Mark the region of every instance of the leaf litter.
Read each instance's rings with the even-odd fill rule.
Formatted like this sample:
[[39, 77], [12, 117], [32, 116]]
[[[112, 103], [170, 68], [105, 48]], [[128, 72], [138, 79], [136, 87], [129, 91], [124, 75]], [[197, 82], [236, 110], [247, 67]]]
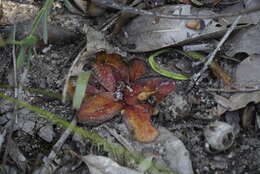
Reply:
[[[71, 110], [71, 106], [41, 95], [36, 95], [29, 92], [21, 93], [23, 99], [55, 113], [65, 119], [72, 120], [73, 115], [77, 115], [79, 122], [81, 117], [88, 118], [83, 121], [91, 124], [77, 124], [82, 127], [91, 129], [115, 144], [129, 144], [132, 150], [142, 154], [153, 161], [161, 161], [166, 166], [179, 173], [191, 173], [195, 172], [206, 173], [219, 172], [250, 173], [259, 170], [259, 157], [256, 147], [260, 144], [256, 133], [259, 128], [259, 110], [258, 59], [257, 29], [258, 25], [257, 12], [243, 15], [232, 36], [227, 38], [226, 45], [222, 46], [214, 60], [223, 70], [217, 72], [229, 72], [231, 78], [226, 74], [212, 75], [209, 70], [202, 73], [203, 79], [188, 91], [184, 90], [189, 86], [188, 82], [174, 80], [163, 77], [147, 67], [147, 58], [156, 50], [167, 47], [173, 47], [180, 49], [187, 44], [201, 44], [218, 42], [220, 37], [225, 34], [234, 20], [228, 17], [209, 19], [170, 20], [162, 18], [132, 15], [120, 28], [121, 32], [116, 38], [114, 34], [110, 35], [114, 22], [107, 25], [103, 33], [98, 31], [103, 21], [108, 21], [115, 12], [101, 3], [94, 10], [103, 16], [83, 20], [88, 21], [86, 34], [87, 44], [83, 48], [78, 62], [80, 66], [71, 66], [76, 69], [67, 77], [77, 77], [80, 72], [91, 70], [95, 72], [95, 76], [90, 78], [85, 91], [81, 89], [84, 99], [80, 109], [76, 112]], [[59, 46], [53, 41], [54, 46], [49, 47], [48, 52], [39, 52], [43, 48], [38, 48], [38, 54], [30, 58], [31, 67], [24, 79], [25, 87], [46, 89], [61, 92], [67, 72], [75, 56], [81, 48], [77, 42], [69, 42]], [[15, 157], [13, 152], [9, 152], [12, 156], [4, 167], [8, 171], [17, 171], [28, 170], [17, 159], [23, 155], [30, 164], [34, 161], [41, 166], [43, 157], [47, 157], [50, 151], [54, 152], [51, 145], [59, 139], [63, 129], [56, 127], [44, 134], [36, 133], [51, 124], [28, 112], [26, 117], [23, 113], [21, 118], [26, 121], [20, 123], [15, 132], [24, 132], [13, 135], [18, 150]], [[59, 171], [65, 170], [70, 173], [86, 172], [86, 166], [79, 162], [74, 163], [66, 148], [72, 149], [76, 146], [80, 151], [74, 150], [80, 154], [93, 154], [101, 156], [107, 160], [116, 160], [121, 167], [137, 172], [138, 166], [134, 167], [131, 162], [127, 163], [123, 160], [118, 160], [86, 140], [74, 138], [70, 141], [69, 135], [62, 140], [54, 163], [52, 163], [53, 169]], [[147, 0], [145, 5], [142, 1], [136, 2], [138, 8], [144, 6], [154, 12], [164, 13], [177, 8], [172, 14], [176, 14], [183, 8], [182, 14], [214, 14], [233, 13], [231, 9], [238, 5], [240, 9], [251, 9], [259, 3], [253, 0], [244, 2], [245, 6], [240, 2], [229, 2], [222, 0], [208, 3], [198, 3], [194, 1], [183, 1], [188, 6], [165, 1], [153, 2], [150, 6]], [[215, 153], [204, 148], [206, 143], [203, 130], [216, 120], [226, 122], [232, 126], [234, 120], [227, 118], [231, 112], [238, 116], [235, 124], [241, 124], [242, 131], [237, 131], [234, 143], [229, 149], [220, 153]], [[82, 21], [81, 17], [57, 10], [56, 16], [62, 24], [58, 31], [74, 26], [83, 27], [77, 21]], [[10, 117], [13, 105], [1, 101], [1, 132], [10, 126]], [[159, 67], [170, 62], [174, 59], [178, 63], [179, 55], [171, 53], [158, 56], [157, 63]], [[12, 83], [12, 70], [0, 71], [3, 82]], [[3, 57], [9, 57], [8, 48], [0, 48], [2, 52], [0, 58], [1, 66], [10, 67], [10, 62], [5, 63]], [[199, 72], [202, 67], [199, 61], [189, 60], [192, 73]], [[101, 128], [106, 124], [113, 125], [112, 129], [120, 135], [121, 140]], [[233, 61], [229, 56], [236, 56], [243, 51], [250, 56], [244, 60]], [[168, 130], [169, 136], [164, 140], [173, 141], [175, 135], [182, 147], [175, 149], [172, 142], [165, 142], [162, 138], [167, 135]], [[99, 62], [90, 62], [101, 49], [107, 52]], [[153, 30], [156, 25], [156, 31], [175, 30], [170, 32], [139, 32]], [[110, 53], [122, 57], [109, 59], [105, 57]], [[209, 57], [212, 51], [209, 49], [201, 53]], [[6, 149], [7, 139], [2, 142], [2, 152]], [[219, 114], [217, 108], [223, 108], [223, 104], [226, 108]], [[55, 7], [62, 9], [60, 2], [55, 3]], [[5, 94], [12, 94], [11, 90], [4, 89]], [[68, 90], [71, 95], [75, 92], [73, 87]], [[97, 116], [99, 120], [88, 119], [92, 116]], [[171, 93], [173, 89], [173, 83], [176, 87], [175, 92]], [[135, 141], [145, 139], [146, 143]], [[149, 170], [150, 174], [160, 172]], [[150, 137], [146, 136], [147, 132], [152, 133]], [[113, 116], [123, 114], [122, 118]], [[87, 14], [92, 9], [86, 9]], [[16, 163], [9, 163], [10, 159]], [[77, 32], [83, 29], [78, 27]], [[184, 66], [175, 66], [180, 69]], [[148, 165], [142, 168], [149, 169]], [[147, 51], [151, 53], [138, 53]], [[38, 169], [29, 168], [30, 171]], [[243, 23], [243, 29], [239, 30]], [[138, 20], [143, 21], [136, 24]], [[163, 132], [161, 126], [165, 127]], [[169, 71], [174, 72], [170, 67]], [[151, 117], [154, 114], [158, 116]]]

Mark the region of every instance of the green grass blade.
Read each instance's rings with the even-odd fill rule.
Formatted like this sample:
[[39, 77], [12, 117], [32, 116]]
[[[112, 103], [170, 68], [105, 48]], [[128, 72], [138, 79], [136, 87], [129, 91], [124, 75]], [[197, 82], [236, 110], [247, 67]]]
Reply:
[[[60, 99], [60, 100], [62, 99], [62, 95], [58, 93], [53, 92], [45, 90], [38, 89], [32, 88], [20, 87], [24, 90], [38, 94], [45, 95], [49, 97], [56, 98], [56, 99]], [[0, 84], [0, 88], [5, 88], [3, 89], [10, 88], [18, 88], [18, 87], [14, 85], [10, 85]]]
[[48, 14], [45, 14], [43, 18], [43, 38], [44, 44], [48, 44], [48, 23], [47, 22]]
[[19, 53], [17, 59], [17, 68], [18, 68], [22, 67], [25, 63], [26, 59], [25, 58], [25, 49], [22, 45], [22, 47], [20, 47]]
[[[34, 34], [36, 32], [37, 28], [37, 27], [40, 23], [40, 21], [43, 15], [43, 9], [41, 9], [35, 18], [33, 22], [32, 27], [31, 34]], [[46, 0], [45, 4], [49, 3], [47, 1]]]
[[155, 61], [154, 58], [164, 53], [167, 53], [172, 51], [170, 50], [161, 50], [150, 56], [149, 56], [148, 60], [150, 65], [153, 70], [160, 74], [164, 76], [178, 80], [188, 80], [189, 78], [187, 76], [180, 74], [172, 72], [169, 71], [164, 68], [160, 67]]
[[112, 145], [107, 142], [101, 137], [89, 131], [83, 129], [77, 126], [70, 126], [70, 123], [60, 118], [56, 115], [40, 108], [23, 102], [12, 97], [10, 97], [2, 93], [0, 93], [0, 97], [20, 106], [24, 107], [34, 112], [35, 112], [41, 116], [54, 123], [62, 126], [65, 128], [70, 128], [71, 130], [72, 131], [77, 133], [81, 135], [86, 138], [88, 138], [94, 142], [102, 145], [107, 147], [111, 149], [112, 147]]
[[43, 40], [46, 45], [48, 42], [48, 16], [50, 11], [50, 7], [49, 6], [46, 10], [46, 11], [43, 16], [42, 18], [43, 28]]
[[78, 134], [85, 138], [89, 139], [94, 143], [102, 147], [110, 152], [114, 152], [115, 151], [118, 153], [127, 155], [127, 157], [136, 161], [139, 161], [139, 158], [144, 159], [140, 156], [129, 152], [122, 147], [120, 146], [115, 146], [106, 141], [105, 139], [89, 131], [79, 127], [75, 125], [76, 126], [71, 126], [69, 122], [64, 120], [60, 118], [56, 115], [40, 108], [26, 103], [9, 96], [6, 95], [2, 93], [0, 93], [0, 97], [20, 106], [24, 107], [36, 113], [40, 116], [56, 124], [69, 129], [73, 132]]
[[37, 43], [38, 39], [37, 37], [33, 35], [30, 35], [28, 36], [22, 40], [20, 41], [10, 41], [7, 43], [11, 44], [15, 44], [21, 46], [33, 46]]
[[53, 0], [47, 0], [44, 5], [43, 7], [37, 15], [32, 25], [32, 27], [31, 34], [35, 34], [36, 30], [37, 32], [37, 27], [38, 27], [43, 17], [48, 11], [49, 7], [50, 9], [52, 4], [53, 4]]
[[194, 59], [200, 60], [206, 57], [206, 56], [197, 52], [193, 51], [188, 51], [184, 52], [186, 55], [192, 57]]
[[88, 81], [91, 74], [91, 71], [86, 71], [88, 72], [81, 72], [79, 75], [77, 80], [75, 93], [73, 97], [73, 108], [78, 109], [79, 109], [85, 95], [85, 93]]

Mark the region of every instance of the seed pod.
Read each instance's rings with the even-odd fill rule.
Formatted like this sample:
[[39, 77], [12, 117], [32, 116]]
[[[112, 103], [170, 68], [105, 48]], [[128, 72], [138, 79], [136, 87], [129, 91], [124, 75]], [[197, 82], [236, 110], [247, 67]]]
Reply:
[[211, 148], [218, 151], [222, 151], [226, 150], [231, 147], [234, 141], [235, 136], [234, 134], [234, 130], [232, 126], [224, 122], [218, 121], [217, 121], [210, 124], [206, 127], [204, 131], [204, 135], [207, 141]]

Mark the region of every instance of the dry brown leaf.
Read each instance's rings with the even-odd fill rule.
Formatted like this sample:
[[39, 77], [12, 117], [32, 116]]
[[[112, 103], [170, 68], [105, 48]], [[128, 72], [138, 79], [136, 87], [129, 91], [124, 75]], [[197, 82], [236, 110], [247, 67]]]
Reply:
[[217, 78], [222, 80], [223, 81], [225, 85], [230, 85], [231, 81], [231, 76], [223, 70], [221, 66], [216, 62], [214, 61], [210, 66], [213, 73]]

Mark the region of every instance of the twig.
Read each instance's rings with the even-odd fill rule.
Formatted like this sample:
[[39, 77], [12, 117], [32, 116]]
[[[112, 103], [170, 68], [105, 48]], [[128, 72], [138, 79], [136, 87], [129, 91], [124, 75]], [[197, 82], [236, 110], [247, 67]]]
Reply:
[[183, 47], [183, 51], [204, 51], [208, 52], [207, 51], [209, 52], [213, 50], [215, 45], [216, 44], [208, 43], [201, 43], [203, 44], [198, 44], [184, 45]]
[[[231, 26], [227, 31], [220, 41], [217, 46], [214, 50], [210, 55], [208, 59], [205, 63], [203, 67], [199, 72], [194, 74], [191, 79], [191, 83], [192, 83], [196, 82], [194, 83], [200, 82], [198, 81], [203, 79], [199, 79], [203, 73], [207, 70], [209, 66], [212, 62], [216, 54], [220, 49], [221, 47], [230, 35], [235, 28], [241, 17], [242, 16], [238, 16]], [[196, 85], [198, 85], [197, 83]]]
[[239, 12], [231, 13], [218, 14], [210, 15], [172, 15], [160, 14], [156, 12], [146, 11], [148, 10], [143, 10], [132, 7], [119, 4], [109, 0], [93, 0], [93, 1], [106, 7], [108, 7], [120, 10], [123, 12], [135, 14], [140, 15], [153, 16], [162, 18], [177, 19], [210, 19], [214, 18], [227, 17], [238, 16], [251, 13], [258, 11], [260, 11], [260, 6], [257, 6], [253, 8], [244, 10]]
[[45, 174], [49, 172], [46, 172], [50, 170], [50, 165], [52, 160], [53, 161], [56, 157], [57, 153], [55, 152], [58, 152], [61, 148], [64, 143], [67, 139], [71, 133], [71, 127], [76, 125], [77, 123], [76, 117], [74, 117], [70, 124], [70, 125], [61, 136], [60, 138], [53, 147], [51, 152], [49, 154], [46, 160], [46, 162], [43, 168], [41, 169], [40, 174]]
[[0, 151], [1, 153], [2, 144], [4, 143], [5, 139], [5, 137], [7, 133], [6, 129], [4, 129], [2, 133], [0, 135]]
[[107, 129], [108, 132], [117, 139], [118, 142], [123, 146], [130, 152], [135, 152], [134, 149], [128, 141], [123, 137], [116, 132], [115, 129], [110, 128], [108, 125], [103, 125], [104, 128]]
[[[100, 29], [98, 30], [105, 31], [109, 28], [115, 23], [122, 13], [120, 10], [119, 12], [118, 12], [108, 19], [109, 20], [105, 22], [107, 23], [102, 24], [102, 26], [98, 28]], [[140, 3], [142, 0], [136, 0], [129, 5], [131, 7], [132, 7]]]
[[258, 91], [260, 90], [260, 86], [254, 86], [256, 87], [248, 88], [242, 88], [232, 89], [218, 88], [220, 89], [212, 88], [208, 88], [207, 91], [212, 92], [219, 92], [230, 93], [245, 92], [253, 92]]
[[[16, 47], [15, 49], [15, 43], [12, 47], [13, 62], [14, 76], [14, 85], [17, 86], [18, 86], [17, 77], [17, 69], [16, 56], [15, 51]], [[16, 98], [17, 100], [18, 96], [18, 88], [14, 88], [14, 98]], [[15, 117], [15, 123], [17, 123], [17, 105], [15, 105], [15, 111], [14, 109]], [[15, 39], [16, 25], [14, 25], [14, 41]]]
[[120, 16], [121, 14], [121, 12], [118, 12], [111, 17], [103, 24], [101, 25], [103, 26], [99, 27], [99, 30], [103, 32], [109, 29], [117, 20]]
[[235, 58], [224, 55], [221, 55], [220, 58], [221, 58], [234, 61], [235, 62], [240, 63], [241, 61]]

